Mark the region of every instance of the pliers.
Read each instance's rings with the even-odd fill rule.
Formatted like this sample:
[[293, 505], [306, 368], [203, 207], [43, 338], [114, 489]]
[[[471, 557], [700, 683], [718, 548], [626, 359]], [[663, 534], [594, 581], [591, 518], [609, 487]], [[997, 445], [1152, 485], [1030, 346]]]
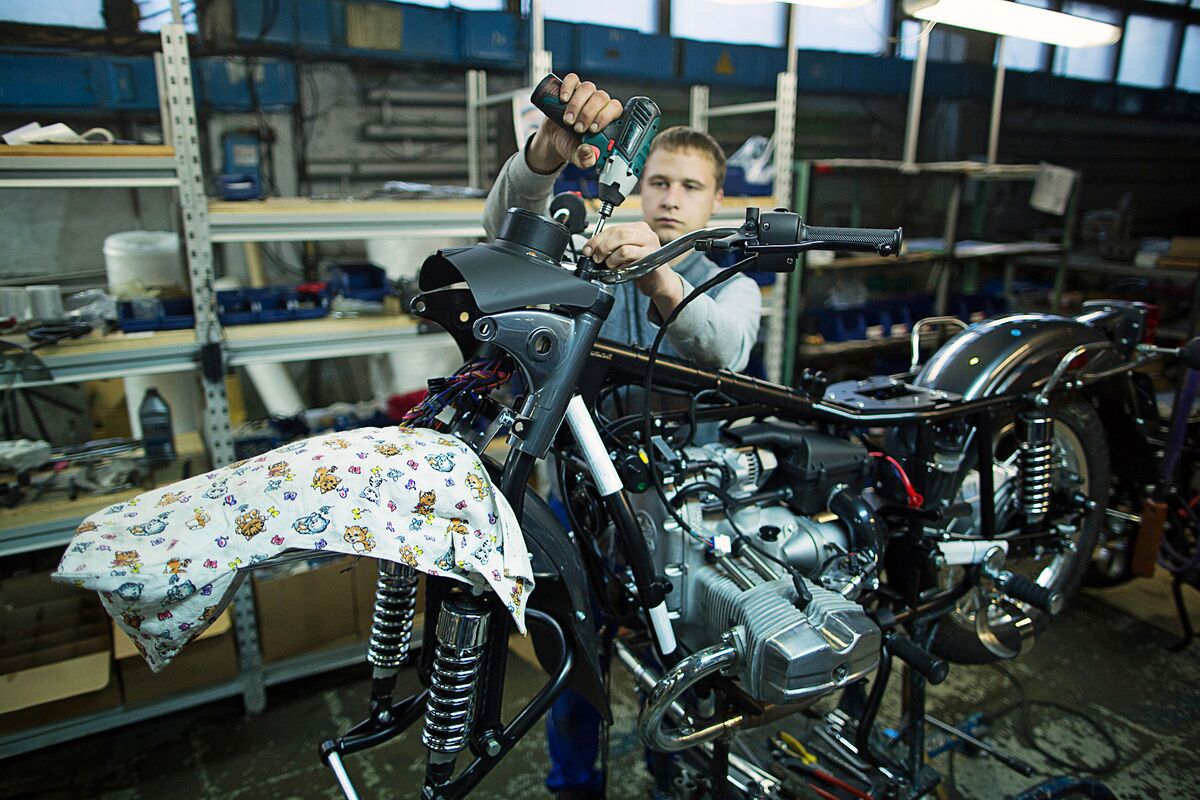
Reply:
[[[817, 766], [816, 759], [796, 738], [781, 730], [779, 736], [771, 739], [771, 743], [778, 754], [783, 760], [785, 766], [829, 786], [849, 794], [857, 800], [875, 800], [872, 795], [846, 782]], [[809, 781], [807, 786], [823, 800], [843, 800], [839, 796]]]

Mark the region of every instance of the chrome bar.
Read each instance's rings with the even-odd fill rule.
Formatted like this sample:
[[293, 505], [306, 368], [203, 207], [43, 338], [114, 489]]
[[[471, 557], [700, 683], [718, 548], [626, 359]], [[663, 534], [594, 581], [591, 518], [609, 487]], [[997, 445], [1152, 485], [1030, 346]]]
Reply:
[[966, 329], [969, 325], [956, 317], [946, 316], [935, 316], [921, 319], [914, 325], [910, 335], [911, 349], [910, 371], [915, 371], [920, 363], [919, 349], [920, 345], [920, 335], [924, 327], [935, 325], [957, 325], [961, 329]]
[[608, 284], [618, 284], [641, 278], [677, 257], [694, 249], [695, 242], [704, 239], [718, 239], [738, 233], [741, 227], [712, 227], [691, 232], [675, 240], [646, 257], [620, 270], [607, 270], [596, 273], [595, 277], [602, 282]]

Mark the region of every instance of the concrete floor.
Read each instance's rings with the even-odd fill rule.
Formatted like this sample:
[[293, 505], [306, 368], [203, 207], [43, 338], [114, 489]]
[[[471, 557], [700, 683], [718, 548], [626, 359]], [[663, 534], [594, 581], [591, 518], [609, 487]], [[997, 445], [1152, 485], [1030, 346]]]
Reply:
[[[316, 742], [356, 722], [364, 710], [367, 691], [366, 668], [352, 668], [270, 689], [266, 714], [246, 718], [236, 701], [219, 703], [15, 758], [0, 767], [0, 797], [126, 800], [149, 798], [270, 798], [341, 798], [333, 779], [316, 758]], [[1200, 641], [1180, 655], [1167, 652], [1172, 635], [1113, 606], [1128, 598], [1084, 593], [1026, 656], [1003, 667], [1023, 683], [1030, 699], [1051, 699], [1081, 711], [1104, 726], [1120, 749], [1121, 767], [1104, 779], [1120, 798], [1155, 800], [1200, 797]], [[365, 800], [416, 797], [425, 763], [415, 731], [348, 762], [350, 771]], [[610, 798], [650, 798], [650, 785], [634, 730], [636, 703], [626, 674], [614, 671], [616, 725], [613, 729]], [[974, 711], [999, 708], [1011, 697], [1009, 680], [992, 667], [954, 667], [947, 683], [929, 690], [929, 712], [952, 722]], [[544, 729], [539, 725], [472, 795], [479, 798], [542, 797], [546, 761]], [[1071, 715], [1053, 712], [1036, 717], [1033, 724], [1044, 747], [1077, 761], [1100, 765], [1112, 755], [1108, 744], [1087, 725]], [[1005, 797], [1036, 783], [988, 759], [955, 756], [953, 786], [948, 786], [947, 797], [986, 800]], [[1022, 741], [1014, 713], [997, 722], [991, 738], [1047, 775], [1064, 773]], [[540, 672], [518, 658], [510, 668], [515, 706], [538, 688]], [[891, 691], [881, 718], [887, 724], [897, 720], [899, 693]], [[946, 756], [932, 762], [944, 774], [949, 770]], [[1161, 626], [1174, 625], [1169, 615], [1159, 614]]]

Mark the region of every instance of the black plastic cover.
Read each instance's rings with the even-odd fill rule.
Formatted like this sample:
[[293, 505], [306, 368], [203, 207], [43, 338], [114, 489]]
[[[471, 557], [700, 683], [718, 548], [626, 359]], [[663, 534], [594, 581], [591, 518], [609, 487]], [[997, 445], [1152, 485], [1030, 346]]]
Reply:
[[780, 458], [780, 468], [794, 494], [787, 504], [798, 513], [811, 516], [826, 509], [830, 492], [836, 485], [845, 484], [855, 490], [862, 489], [870, 472], [870, 458], [866, 449], [855, 443], [814, 431], [805, 431], [796, 446], [782, 453], [776, 453]]

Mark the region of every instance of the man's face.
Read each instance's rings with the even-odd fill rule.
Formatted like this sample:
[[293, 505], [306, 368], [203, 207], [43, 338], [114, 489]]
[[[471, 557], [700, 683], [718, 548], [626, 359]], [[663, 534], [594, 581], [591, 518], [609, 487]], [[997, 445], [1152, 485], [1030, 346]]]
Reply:
[[716, 184], [713, 162], [708, 155], [698, 150], [668, 150], [661, 147], [650, 155], [645, 165], [641, 187], [644, 220], [658, 236], [664, 245], [688, 232], [705, 227], [723, 200], [723, 191]]

